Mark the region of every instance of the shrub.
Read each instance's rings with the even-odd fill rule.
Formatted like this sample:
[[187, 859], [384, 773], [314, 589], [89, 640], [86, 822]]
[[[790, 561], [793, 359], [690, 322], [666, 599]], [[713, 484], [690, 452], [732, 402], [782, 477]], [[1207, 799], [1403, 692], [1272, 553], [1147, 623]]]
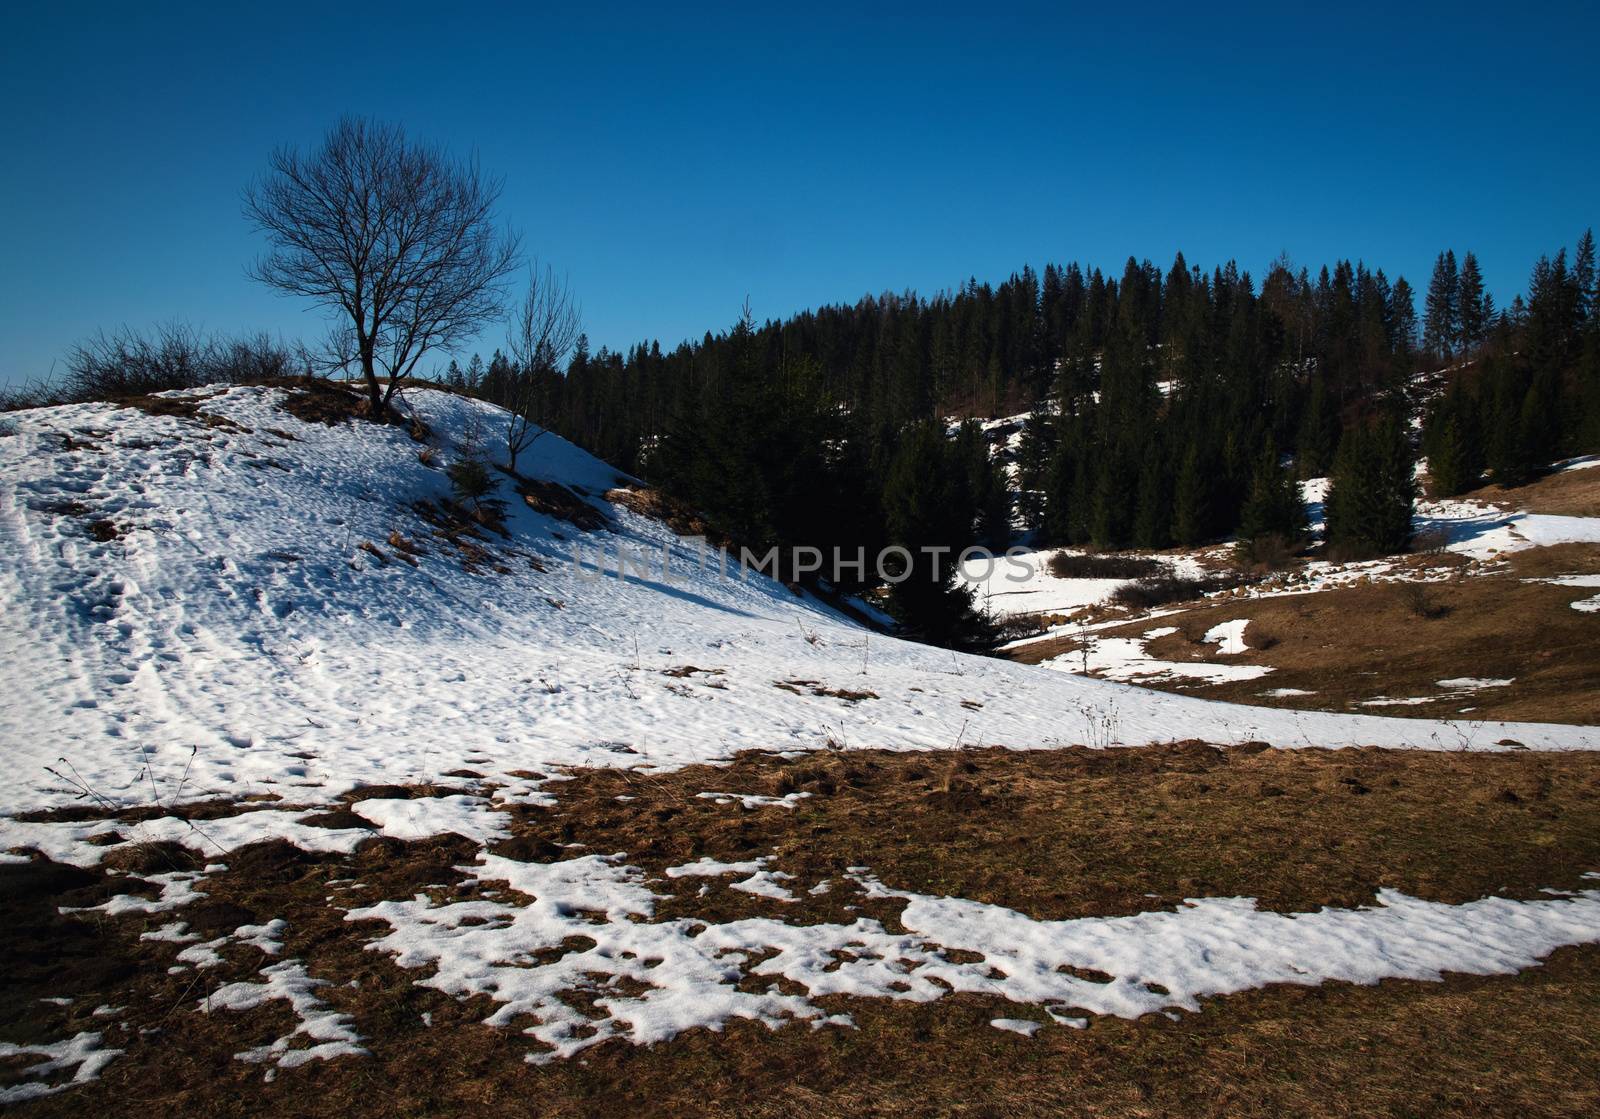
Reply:
[[216, 383], [256, 383], [289, 376], [304, 370], [305, 357], [262, 333], [233, 339], [206, 336], [182, 323], [167, 323], [146, 334], [126, 327], [112, 333], [102, 331], [72, 347], [65, 360], [64, 398], [69, 401], [111, 400]]
[[1112, 596], [1112, 601], [1131, 608], [1145, 610], [1177, 602], [1190, 601], [1215, 592], [1242, 585], [1250, 581], [1243, 574], [1230, 573], [1192, 578], [1170, 574], [1151, 579], [1143, 579], [1120, 588]]
[[1111, 578], [1138, 579], [1159, 577], [1168, 570], [1167, 565], [1150, 557], [1109, 554], [1077, 554], [1061, 551], [1051, 556], [1046, 565], [1050, 574], [1056, 578]]
[[1394, 584], [1394, 593], [1404, 608], [1415, 617], [1427, 620], [1441, 618], [1449, 612], [1449, 608], [1435, 599], [1430, 588], [1426, 584], [1414, 582], [1402, 582]]
[[1279, 532], [1268, 532], [1240, 540], [1236, 550], [1239, 560], [1258, 565], [1267, 570], [1278, 570], [1291, 566], [1303, 545], [1303, 537], [1291, 538]]

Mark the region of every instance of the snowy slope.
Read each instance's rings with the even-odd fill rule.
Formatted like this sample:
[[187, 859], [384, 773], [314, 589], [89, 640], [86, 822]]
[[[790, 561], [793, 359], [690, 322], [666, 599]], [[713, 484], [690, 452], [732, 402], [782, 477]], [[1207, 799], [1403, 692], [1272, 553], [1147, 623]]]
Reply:
[[[431, 467], [402, 428], [304, 423], [278, 408], [281, 389], [233, 388], [207, 398], [200, 411], [232, 422], [217, 424], [100, 404], [17, 412], [0, 429], [0, 655], [12, 683], [0, 705], [0, 739], [11, 776], [0, 792], [0, 814], [73, 800], [73, 779], [120, 803], [273, 793], [295, 802], [321, 802], [356, 784], [405, 783], [466, 767], [491, 777], [564, 765], [677, 765], [725, 757], [742, 748], [813, 749], [829, 743], [898, 747], [1108, 745], [1200, 737], [1220, 742], [1262, 739], [1283, 746], [1364, 744], [1488, 748], [1507, 738], [1535, 748], [1591, 748], [1600, 741], [1587, 727], [1496, 725], [1463, 727], [1417, 720], [1318, 714], [1217, 704], [882, 638], [760, 576], [721, 578], [661, 524], [599, 499], [620, 480], [612, 469], [551, 434], [538, 440], [518, 464], [524, 475], [583, 487], [613, 517], [613, 529], [587, 533], [526, 507], [508, 487], [510, 539], [494, 545], [507, 572], [468, 571], [411, 507], [450, 490], [442, 470], [474, 428], [492, 448], [499, 414], [489, 406], [431, 390], [409, 395], [439, 455]], [[655, 552], [647, 577], [578, 579], [571, 570], [575, 547], [613, 562], [618, 546]], [[393, 558], [392, 531], [425, 547], [416, 567]], [[125, 534], [101, 541], [88, 526], [107, 521]], [[662, 546], [672, 554], [674, 581], [660, 574]], [[818, 693], [831, 690], [874, 693], [857, 701]], [[367, 541], [391, 558], [386, 564], [360, 547]]]

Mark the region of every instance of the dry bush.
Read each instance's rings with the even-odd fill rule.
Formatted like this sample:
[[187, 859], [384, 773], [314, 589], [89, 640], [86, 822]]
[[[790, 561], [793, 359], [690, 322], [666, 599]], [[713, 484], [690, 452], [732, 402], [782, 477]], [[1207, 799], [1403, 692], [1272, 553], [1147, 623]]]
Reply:
[[1437, 601], [1432, 590], [1428, 585], [1418, 582], [1401, 582], [1394, 584], [1394, 595], [1406, 610], [1414, 616], [1426, 620], [1438, 619], [1449, 613], [1449, 607]]
[[1444, 553], [1449, 543], [1449, 535], [1441, 528], [1430, 528], [1415, 534], [1411, 542], [1410, 550], [1416, 553], [1428, 555], [1439, 555]]
[[1075, 554], [1063, 551], [1051, 556], [1046, 565], [1051, 575], [1059, 579], [1078, 578], [1111, 578], [1134, 579], [1158, 578], [1168, 570], [1165, 564], [1149, 557], [1114, 554]]
[[234, 338], [208, 336], [185, 324], [172, 322], [144, 332], [125, 327], [110, 333], [102, 331], [72, 347], [66, 358], [62, 397], [69, 401], [109, 400], [218, 383], [262, 383], [294, 376], [305, 368], [305, 355], [262, 333]]
[[1202, 578], [1191, 578], [1169, 574], [1158, 578], [1144, 579], [1120, 588], [1112, 596], [1112, 602], [1135, 609], [1146, 610], [1173, 603], [1189, 601], [1220, 591], [1248, 584], [1252, 580], [1242, 572], [1213, 574]]

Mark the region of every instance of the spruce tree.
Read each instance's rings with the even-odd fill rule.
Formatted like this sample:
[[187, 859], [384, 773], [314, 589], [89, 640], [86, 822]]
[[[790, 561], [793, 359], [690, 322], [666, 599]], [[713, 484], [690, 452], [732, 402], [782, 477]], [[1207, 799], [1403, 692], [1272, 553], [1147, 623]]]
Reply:
[[1426, 296], [1423, 345], [1426, 352], [1435, 359], [1445, 359], [1450, 356], [1459, 333], [1458, 274], [1456, 259], [1452, 249], [1438, 255]]
[[1125, 546], [1131, 538], [1137, 495], [1137, 481], [1131, 463], [1125, 455], [1113, 454], [1102, 459], [1095, 486], [1091, 539], [1095, 547], [1105, 549]]
[[1338, 418], [1329, 399], [1325, 379], [1313, 372], [1311, 385], [1302, 417], [1296, 442], [1302, 472], [1308, 477], [1324, 476], [1331, 465], [1339, 436]]
[[1482, 344], [1487, 333], [1490, 304], [1477, 259], [1472, 252], [1466, 252], [1462, 262], [1458, 283], [1458, 306], [1459, 340], [1463, 348], [1470, 350]]
[[1596, 304], [1597, 294], [1596, 288], [1597, 276], [1595, 243], [1592, 230], [1586, 230], [1579, 241], [1575, 254], [1572, 275], [1576, 298], [1576, 317], [1583, 327], [1592, 328], [1597, 310]]
[[1294, 471], [1281, 461], [1274, 445], [1269, 441], [1256, 465], [1241, 515], [1238, 549], [1242, 557], [1252, 562], [1275, 563], [1287, 558], [1304, 546], [1310, 523]]
[[1140, 473], [1133, 542], [1137, 547], [1155, 549], [1167, 547], [1171, 540], [1170, 532], [1173, 514], [1167, 465], [1158, 449], [1152, 448], [1147, 454]]
[[[900, 622], [912, 633], [932, 643], [957, 647], [971, 647], [983, 642], [984, 628], [973, 608], [970, 590], [956, 580], [956, 556], [971, 539], [970, 509], [958, 508], [966, 464], [958, 461], [954, 448], [939, 425], [925, 421], [906, 430], [886, 472], [883, 501], [889, 540], [913, 554], [909, 576], [892, 586], [891, 607]], [[945, 550], [941, 553], [923, 551], [928, 548]]]
[[1392, 413], [1373, 423], [1357, 423], [1346, 431], [1337, 453], [1326, 508], [1328, 545], [1335, 556], [1358, 557], [1391, 554], [1404, 550], [1410, 539], [1416, 491], [1411, 451], [1404, 423]]
[[1457, 380], [1436, 403], [1428, 415], [1423, 434], [1423, 448], [1428, 460], [1428, 472], [1435, 496], [1453, 496], [1474, 488], [1480, 480], [1485, 464], [1476, 403]]
[[1532, 475], [1536, 453], [1524, 437], [1523, 414], [1532, 387], [1524, 363], [1518, 359], [1493, 357], [1486, 363], [1483, 373], [1484, 388], [1483, 425], [1486, 435], [1487, 464], [1491, 478], [1498, 485], [1510, 487], [1524, 484]]
[[1414, 294], [1412, 287], [1402, 275], [1397, 278], [1390, 292], [1388, 303], [1388, 313], [1389, 331], [1394, 348], [1401, 356], [1410, 356], [1417, 343], [1417, 325]]
[[1173, 536], [1180, 545], [1190, 546], [1201, 543], [1209, 537], [1213, 517], [1210, 492], [1211, 483], [1198, 446], [1191, 445], [1184, 456], [1175, 486]]
[[1069, 446], [1060, 443], [1053, 451], [1044, 476], [1044, 497], [1041, 514], [1043, 542], [1055, 544], [1068, 542], [1071, 537], [1071, 503], [1075, 480], [1075, 462]]

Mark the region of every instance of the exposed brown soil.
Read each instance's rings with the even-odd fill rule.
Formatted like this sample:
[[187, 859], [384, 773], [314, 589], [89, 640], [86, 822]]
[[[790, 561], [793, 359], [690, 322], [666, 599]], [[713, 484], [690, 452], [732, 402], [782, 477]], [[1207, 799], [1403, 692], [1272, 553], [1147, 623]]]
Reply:
[[1591, 517], [1600, 516], [1600, 466], [1585, 469], [1569, 470], [1545, 476], [1520, 487], [1508, 488], [1496, 485], [1486, 486], [1465, 495], [1466, 499], [1482, 501], [1510, 510], [1514, 509], [1540, 513]]
[[284, 394], [280, 404], [283, 410], [305, 422], [335, 426], [355, 420], [367, 418], [370, 402], [365, 393], [339, 383], [316, 378], [305, 378]]
[[605, 514], [585, 500], [571, 489], [561, 483], [516, 476], [516, 485], [526, 504], [537, 512], [565, 521], [584, 531], [592, 531], [608, 527], [609, 521]]
[[118, 406], [137, 409], [154, 416], [169, 416], [191, 421], [205, 427], [240, 434], [251, 434], [252, 430], [223, 415], [199, 411], [201, 405], [219, 394], [216, 392], [176, 395], [145, 395], [120, 399], [115, 402]]
[[658, 489], [647, 487], [624, 487], [607, 490], [603, 496], [607, 501], [666, 524], [676, 535], [705, 538], [711, 547], [732, 551], [737, 546], [731, 538], [718, 531], [689, 505]]
[[[374, 837], [350, 857], [313, 857], [277, 841], [234, 852], [203, 885], [207, 898], [174, 913], [112, 920], [58, 913], [129, 889], [129, 882], [41, 861], [0, 866], [0, 949], [11, 973], [0, 989], [0, 1038], [39, 1042], [94, 1028], [125, 1052], [93, 1083], [17, 1108], [17, 1114], [372, 1116], [407, 1115], [1061, 1115], [1582, 1115], [1600, 1103], [1592, 1041], [1600, 1021], [1600, 948], [1567, 949], [1516, 977], [1268, 989], [1210, 1001], [1199, 1015], [1094, 1020], [1084, 1032], [1050, 1026], [1031, 1041], [989, 1028], [991, 1017], [1040, 1017], [1028, 1007], [967, 995], [929, 1004], [822, 998], [827, 1009], [853, 1015], [857, 1029], [729, 1025], [722, 1034], [696, 1030], [646, 1050], [615, 1041], [547, 1067], [522, 1061], [537, 1046], [514, 1030], [483, 1027], [491, 1002], [448, 998], [363, 945], [382, 928], [345, 922], [343, 910], [384, 898], [470, 899], [478, 890], [457, 868], [476, 857], [472, 842], [445, 836], [413, 844]], [[706, 855], [725, 860], [768, 855], [800, 885], [830, 877], [836, 891], [786, 904], [727, 889], [662, 902], [659, 916], [776, 916], [795, 923], [873, 916], [894, 927], [899, 902], [867, 902], [842, 878], [845, 866], [865, 866], [891, 886], [1007, 904], [1041, 917], [1147, 911], [1188, 896], [1246, 894], [1283, 909], [1367, 902], [1381, 885], [1444, 901], [1579, 885], [1582, 872], [1600, 867], [1600, 760], [1586, 754], [1435, 754], [1418, 752], [1219, 749], [1197, 743], [1155, 749], [837, 754], [788, 759], [759, 755], [660, 775], [587, 770], [556, 786], [557, 807], [516, 809], [513, 837], [494, 846], [506, 857], [547, 861], [588, 850], [620, 852], [649, 872]], [[225, 947], [223, 968], [167, 974], [178, 945], [138, 940], [140, 933], [179, 918], [205, 938], [279, 916], [288, 922], [283, 952], [331, 983], [318, 994], [352, 1019], [372, 1055], [277, 1070], [274, 1081], [232, 1055], [287, 1032], [286, 1010], [195, 1012], [206, 991], [252, 975], [264, 960], [253, 948]], [[794, 808], [744, 808], [696, 795], [809, 792]], [[95, 1019], [100, 1004], [127, 1009]]]
[[[1146, 652], [1157, 659], [1270, 665], [1272, 673], [1254, 680], [1215, 684], [1192, 680], [1150, 680], [1148, 687], [1259, 705], [1453, 719], [1466, 723], [1490, 719], [1600, 724], [1600, 614], [1573, 611], [1570, 603], [1594, 595], [1594, 588], [1527, 581], [1560, 575], [1600, 573], [1600, 547], [1565, 545], [1512, 554], [1504, 570], [1427, 584], [1420, 592], [1404, 584], [1374, 583], [1292, 596], [1226, 599], [1100, 631], [1101, 636], [1138, 637], [1156, 627], [1176, 627], [1180, 632], [1148, 641]], [[1240, 618], [1249, 619], [1246, 654], [1219, 658], [1215, 645], [1200, 640], [1212, 626]], [[1076, 636], [1033, 642], [1008, 654], [1029, 664], [1071, 653], [1081, 647]], [[1513, 679], [1512, 685], [1475, 690], [1466, 695], [1437, 682], [1460, 678]], [[1369, 700], [1427, 697], [1423, 704], [1364, 706]], [[1301, 697], [1268, 694], [1284, 688], [1309, 692]]]

